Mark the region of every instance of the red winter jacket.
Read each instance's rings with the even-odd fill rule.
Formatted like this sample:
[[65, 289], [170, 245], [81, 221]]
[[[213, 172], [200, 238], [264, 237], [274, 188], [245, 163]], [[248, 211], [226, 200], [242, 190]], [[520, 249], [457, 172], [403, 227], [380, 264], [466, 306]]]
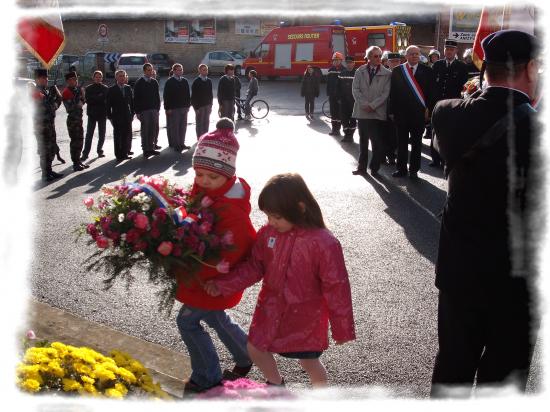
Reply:
[[350, 286], [340, 243], [328, 229], [306, 229], [294, 227], [290, 232], [280, 233], [268, 225], [259, 230], [250, 258], [241, 264], [228, 274], [218, 277], [215, 281], [223, 296], [230, 296], [236, 291], [242, 290], [263, 278], [263, 282], [249, 332], [249, 341], [260, 350], [272, 352], [321, 351], [328, 348], [328, 323], [330, 322], [333, 338], [337, 341], [346, 341], [355, 339], [355, 335]]
[[[210, 209], [216, 214], [219, 219], [215, 224], [213, 232], [221, 236], [229, 230], [233, 233], [234, 241], [234, 248], [230, 251], [222, 251], [221, 257], [229, 262], [231, 268], [248, 255], [255, 239], [256, 233], [249, 216], [251, 210], [250, 201], [250, 187], [244, 179], [234, 177], [220, 188], [213, 191], [201, 189], [194, 185], [192, 189], [192, 194], [203, 190], [214, 202]], [[176, 295], [177, 300], [192, 307], [210, 310], [221, 310], [233, 307], [238, 304], [242, 296], [242, 291], [236, 291], [223, 297], [213, 297], [207, 294], [198, 282], [193, 282], [189, 287], [179, 283]], [[214, 268], [203, 266], [197, 275], [203, 282], [221, 274]]]

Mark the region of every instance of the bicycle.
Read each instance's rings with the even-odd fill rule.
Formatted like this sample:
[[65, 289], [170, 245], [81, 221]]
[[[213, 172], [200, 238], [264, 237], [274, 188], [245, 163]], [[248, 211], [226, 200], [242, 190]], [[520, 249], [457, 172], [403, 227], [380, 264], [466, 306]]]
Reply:
[[[250, 106], [250, 114], [253, 118], [257, 119], [261, 119], [265, 118], [268, 114], [270, 109], [268, 104], [266, 101], [258, 99], [251, 101]], [[246, 114], [245, 105], [246, 99], [235, 98], [235, 102], [239, 108], [240, 107], [242, 111]]]

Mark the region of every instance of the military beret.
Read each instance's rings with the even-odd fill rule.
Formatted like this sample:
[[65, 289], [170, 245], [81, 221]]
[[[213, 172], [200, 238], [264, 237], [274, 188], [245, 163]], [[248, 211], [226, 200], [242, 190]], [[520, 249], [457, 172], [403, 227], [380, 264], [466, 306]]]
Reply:
[[346, 56], [345, 60], [346, 62], [350, 62], [354, 61], [354, 58], [351, 56]]
[[76, 72], [70, 72], [65, 74], [65, 80], [69, 80], [71, 78], [75, 78], [77, 77]]
[[399, 59], [401, 58], [401, 54], [392, 52], [388, 53], [388, 60], [393, 59]]
[[47, 69], [46, 69], [39, 68], [34, 70], [34, 74], [36, 78], [43, 77], [47, 77], [48, 73]]
[[457, 41], [450, 39], [445, 39], [444, 47], [453, 47], [457, 48], [458, 46], [458, 45]]
[[515, 64], [525, 63], [536, 57], [539, 47], [537, 38], [527, 33], [515, 30], [502, 30], [491, 34], [484, 38], [481, 45], [484, 52], [484, 62], [491, 64], [499, 64], [506, 63], [510, 61]]

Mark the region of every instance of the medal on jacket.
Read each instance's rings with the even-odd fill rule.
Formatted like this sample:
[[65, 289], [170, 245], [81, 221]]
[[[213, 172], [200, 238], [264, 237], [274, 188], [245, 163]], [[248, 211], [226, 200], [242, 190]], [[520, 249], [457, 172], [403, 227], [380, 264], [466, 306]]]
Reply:
[[267, 244], [268, 248], [272, 248], [273, 249], [275, 245], [276, 239], [275, 237], [269, 237], [268, 242]]

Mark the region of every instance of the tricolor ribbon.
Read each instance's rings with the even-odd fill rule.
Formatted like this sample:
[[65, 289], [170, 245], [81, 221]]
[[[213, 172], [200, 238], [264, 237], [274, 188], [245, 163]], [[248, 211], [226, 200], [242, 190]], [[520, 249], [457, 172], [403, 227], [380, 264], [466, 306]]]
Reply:
[[410, 88], [412, 89], [413, 93], [424, 108], [426, 107], [425, 99], [421, 88], [416, 79], [412, 76], [407, 68], [407, 63], [403, 63], [401, 67], [403, 74]]

